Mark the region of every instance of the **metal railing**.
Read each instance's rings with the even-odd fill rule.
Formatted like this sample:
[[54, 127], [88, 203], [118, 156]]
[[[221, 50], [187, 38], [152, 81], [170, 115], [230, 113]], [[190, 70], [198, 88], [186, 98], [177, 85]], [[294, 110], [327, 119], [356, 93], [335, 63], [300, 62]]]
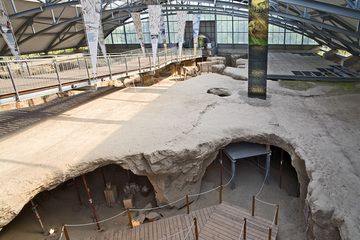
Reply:
[[103, 80], [115, 80], [115, 78], [123, 78], [140, 73], [157, 70], [169, 64], [201, 57], [201, 53], [198, 53], [195, 57], [192, 49], [184, 49], [183, 53], [181, 57], [177, 56], [177, 49], [172, 48], [167, 50], [159, 51], [157, 55], [155, 65], [153, 62], [153, 57], [151, 53], [132, 53], [110, 54], [106, 57], [102, 56], [97, 56], [97, 74], [93, 77], [91, 60], [89, 55], [79, 55], [79, 54], [55, 56], [50, 56], [39, 58], [0, 61], [0, 105], [11, 102], [24, 100], [32, 98], [36, 96], [44, 96], [50, 94], [66, 91], [76, 88], [91, 85]]

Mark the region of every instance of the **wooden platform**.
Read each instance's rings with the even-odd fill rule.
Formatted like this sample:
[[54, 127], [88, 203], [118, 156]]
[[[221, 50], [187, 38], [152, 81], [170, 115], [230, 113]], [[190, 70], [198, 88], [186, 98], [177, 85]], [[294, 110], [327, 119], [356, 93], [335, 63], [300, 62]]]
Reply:
[[268, 228], [272, 227], [272, 240], [276, 239], [278, 227], [273, 225], [271, 221], [258, 217], [251, 217], [247, 210], [241, 208], [227, 203], [222, 204], [193, 211], [189, 214], [184, 214], [162, 219], [154, 222], [143, 224], [133, 229], [119, 231], [107, 232], [99, 236], [94, 236], [87, 239], [90, 240], [166, 240], [195, 240], [195, 233], [193, 223], [193, 217], [197, 218], [199, 229], [199, 240], [235, 240], [244, 239], [240, 236], [243, 226], [243, 219], [247, 217], [247, 240], [268, 240]]

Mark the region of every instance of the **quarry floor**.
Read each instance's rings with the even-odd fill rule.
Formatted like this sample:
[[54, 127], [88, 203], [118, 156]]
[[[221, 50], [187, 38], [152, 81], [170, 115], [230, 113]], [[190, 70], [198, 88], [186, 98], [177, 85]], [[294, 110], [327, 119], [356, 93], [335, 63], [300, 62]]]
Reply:
[[[175, 153], [182, 149], [194, 149], [205, 143], [213, 142], [216, 148], [237, 140], [259, 141], [261, 143], [268, 143], [272, 135], [284, 140], [292, 154], [297, 156], [305, 161], [306, 172], [297, 173], [305, 175], [311, 180], [307, 188], [306, 201], [321, 232], [326, 237], [328, 224], [339, 229], [342, 239], [360, 239], [360, 204], [360, 163], [359, 159], [360, 145], [360, 94], [346, 89], [336, 89], [332, 86], [318, 86], [302, 91], [282, 87], [276, 82], [268, 81], [268, 100], [248, 99], [246, 95], [247, 83], [216, 74], [205, 74], [182, 82], [163, 81], [151, 87], [125, 89], [111, 93], [43, 121], [33, 126], [4, 137], [0, 141], [0, 226], [4, 226], [16, 216], [27, 202], [39, 192], [56, 186], [66, 180], [101, 166], [138, 153], [150, 154], [162, 149], [172, 149]], [[297, 214], [304, 215], [298, 200], [286, 199], [286, 195], [276, 194], [280, 201], [285, 201], [292, 205], [296, 214], [289, 214], [289, 218], [295, 217], [296, 226], [288, 226], [289, 231], [280, 230], [279, 236], [298, 236], [303, 239], [303, 222]], [[223, 98], [205, 93], [208, 89], [215, 87], [228, 88], [232, 95]], [[240, 204], [249, 204], [245, 199]], [[259, 186], [261, 179], [255, 184]], [[275, 200], [269, 195], [269, 200]]]

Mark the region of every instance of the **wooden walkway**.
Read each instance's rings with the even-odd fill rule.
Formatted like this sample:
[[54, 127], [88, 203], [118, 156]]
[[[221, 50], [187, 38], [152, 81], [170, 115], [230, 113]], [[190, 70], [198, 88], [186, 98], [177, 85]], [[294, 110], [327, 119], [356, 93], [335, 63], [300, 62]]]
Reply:
[[272, 235], [271, 240], [275, 240], [279, 226], [272, 225], [271, 221], [258, 217], [252, 217], [247, 210], [223, 202], [222, 204], [193, 211], [189, 214], [184, 214], [158, 220], [150, 223], [146, 223], [132, 229], [123, 230], [108, 232], [88, 238], [88, 240], [186, 240], [195, 240], [195, 232], [193, 222], [193, 217], [197, 218], [200, 240], [238, 240], [243, 239], [241, 235], [244, 219], [247, 218], [247, 240], [268, 240], [268, 228], [272, 227]]

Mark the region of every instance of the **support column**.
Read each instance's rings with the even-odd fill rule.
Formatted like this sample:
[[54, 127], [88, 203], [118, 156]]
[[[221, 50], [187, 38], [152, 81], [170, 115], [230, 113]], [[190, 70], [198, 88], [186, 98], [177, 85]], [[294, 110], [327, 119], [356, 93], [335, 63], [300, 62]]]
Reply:
[[230, 187], [232, 190], [235, 189], [235, 185], [236, 169], [236, 164], [235, 164], [236, 162], [231, 160], [231, 168], [232, 176], [231, 174], [232, 178], [231, 183], [230, 182]]
[[248, 96], [251, 97], [263, 99], [266, 99], [267, 77], [268, 46], [268, 30], [269, 8], [269, 0], [249, 0], [249, 22], [248, 26], [249, 42], [249, 47], [248, 54], [249, 52], [248, 75]]
[[271, 154], [270, 145], [266, 145], [267, 152], [268, 152], [266, 156], [266, 160], [265, 175], [265, 180], [268, 185], [270, 182], [270, 170]]

